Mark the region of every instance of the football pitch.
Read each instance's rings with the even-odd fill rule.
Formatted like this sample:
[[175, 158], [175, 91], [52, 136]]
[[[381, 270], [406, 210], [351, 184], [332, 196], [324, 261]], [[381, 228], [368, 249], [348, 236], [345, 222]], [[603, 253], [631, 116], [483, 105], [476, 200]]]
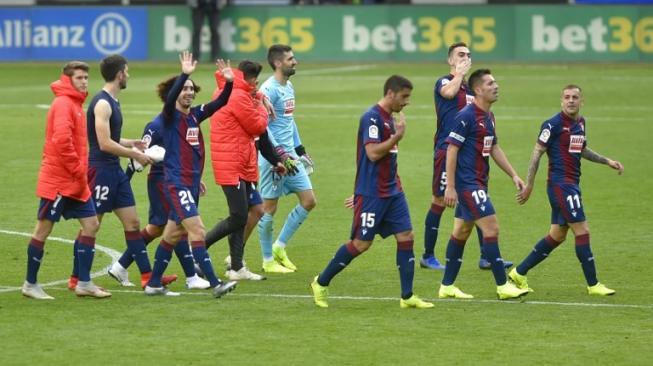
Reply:
[[[94, 264], [95, 282], [114, 293], [109, 300], [77, 298], [64, 286], [71, 269], [72, 244], [79, 225], [73, 221], [58, 223], [46, 245], [39, 280], [55, 301], [37, 301], [21, 297], [19, 288], [25, 277], [27, 244], [35, 223], [38, 201], [34, 194], [44, 135], [45, 116], [52, 97], [48, 84], [59, 77], [61, 63], [0, 64], [0, 126], [3, 132], [0, 147], [0, 240], [2, 251], [0, 258], [0, 365], [152, 364], [163, 365], [309, 365], [444, 364], [647, 365], [653, 356], [652, 224], [651, 173], [653, 122], [653, 77], [649, 64], [524, 64], [475, 62], [473, 68], [490, 67], [500, 86], [500, 97], [494, 107], [499, 143], [523, 179], [541, 122], [560, 111], [560, 89], [571, 82], [584, 88], [587, 142], [592, 149], [625, 164], [623, 177], [607, 167], [583, 161], [581, 184], [599, 280], [618, 292], [612, 297], [588, 297], [571, 236], [544, 262], [529, 273], [529, 284], [536, 290], [520, 301], [497, 301], [491, 272], [478, 270], [479, 247], [475, 235], [470, 236], [457, 286], [476, 297], [472, 300], [437, 300], [437, 291], [443, 273], [415, 268], [415, 293], [436, 303], [428, 310], [400, 309], [394, 238], [376, 239], [374, 246], [331, 282], [329, 309], [315, 308], [307, 286], [349, 236], [352, 214], [342, 203], [353, 190], [356, 134], [360, 115], [381, 97], [383, 83], [392, 73], [407, 76], [415, 86], [410, 106], [406, 107], [407, 131], [399, 146], [399, 174], [408, 199], [415, 235], [415, 259], [423, 253], [424, 218], [431, 200], [432, 140], [434, 130], [433, 83], [449, 69], [440, 59], [435, 63], [361, 64], [330, 64], [300, 63], [293, 81], [296, 92], [296, 119], [304, 146], [317, 164], [312, 179], [318, 203], [289, 244], [288, 253], [300, 270], [290, 275], [269, 275], [265, 282], [241, 282], [234, 293], [216, 300], [207, 291], [184, 289], [183, 272], [174, 258], [167, 272], [181, 275], [171, 288], [182, 293], [180, 297], [147, 297], [136, 288], [121, 288], [104, 270], [125, 247], [122, 227], [114, 215], [106, 215], [98, 237]], [[546, 164], [542, 159], [533, 196], [525, 206], [517, 205], [511, 180], [492, 163], [489, 189], [500, 221], [500, 245], [503, 258], [519, 263], [548, 231], [550, 210], [545, 190]], [[176, 63], [131, 63], [129, 85], [120, 98], [124, 118], [123, 137], [139, 138], [146, 123], [161, 110], [154, 88], [159, 81], [180, 71]], [[228, 214], [222, 190], [214, 184], [209, 160], [203, 177], [209, 189], [199, 208], [207, 228]], [[192, 76], [203, 89], [196, 101], [207, 102], [215, 85], [212, 65], [206, 64]], [[132, 181], [142, 225], [147, 221], [146, 174], [140, 173]], [[444, 212], [435, 255], [442, 260], [452, 226], [452, 210]], [[245, 260], [251, 269], [260, 273], [260, 251], [256, 230], [246, 246]], [[281, 200], [275, 220], [275, 236], [297, 200], [292, 195]], [[229, 246], [224, 240], [212, 247], [209, 253], [219, 274]], [[90, 96], [103, 86], [96, 61], [91, 68]], [[134, 281], [139, 273], [133, 265], [129, 273]], [[260, 82], [271, 73], [266, 64]], [[209, 134], [208, 122], [203, 128], [205, 139]], [[155, 244], [148, 246], [152, 260]]]

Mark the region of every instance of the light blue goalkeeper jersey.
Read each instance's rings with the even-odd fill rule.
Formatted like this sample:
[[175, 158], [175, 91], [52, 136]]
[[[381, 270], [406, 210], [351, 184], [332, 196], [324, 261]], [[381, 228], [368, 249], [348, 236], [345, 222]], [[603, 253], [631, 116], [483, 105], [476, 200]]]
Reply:
[[282, 85], [276, 80], [274, 76], [270, 76], [261, 86], [260, 91], [266, 95], [269, 99], [274, 108], [276, 115], [276, 119], [270, 119], [268, 126], [268, 130], [270, 139], [275, 146], [282, 146], [285, 151], [296, 157], [294, 148], [301, 144], [293, 116], [295, 108], [295, 97], [293, 85], [289, 80], [286, 85]]

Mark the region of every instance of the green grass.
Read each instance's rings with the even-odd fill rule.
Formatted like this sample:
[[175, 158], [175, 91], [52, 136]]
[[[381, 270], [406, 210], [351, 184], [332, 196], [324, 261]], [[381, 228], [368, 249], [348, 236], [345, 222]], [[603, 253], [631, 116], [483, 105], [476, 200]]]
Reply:
[[[348, 238], [352, 215], [341, 203], [353, 188], [355, 139], [359, 115], [380, 98], [384, 80], [393, 73], [405, 74], [415, 85], [411, 105], [406, 108], [407, 133], [400, 145], [399, 170], [411, 210], [416, 239], [416, 256], [422, 255], [423, 218], [430, 203], [432, 140], [434, 127], [432, 89], [435, 79], [449, 70], [442, 64], [384, 64], [301, 64], [293, 80], [297, 95], [296, 116], [303, 142], [318, 165], [312, 179], [319, 204], [290, 243], [289, 254], [300, 270], [295, 275], [269, 276], [268, 281], [241, 283], [236, 292], [218, 301], [201, 291], [184, 291], [182, 280], [171, 287], [184, 292], [180, 298], [149, 298], [136, 291], [120, 288], [104, 274], [95, 281], [113, 292], [111, 300], [77, 299], [59, 283], [47, 289], [57, 300], [43, 303], [22, 298], [16, 289], [24, 280], [27, 237], [1, 233], [0, 282], [0, 364], [156, 364], [160, 365], [243, 364], [450, 364], [645, 365], [653, 354], [653, 297], [651, 289], [652, 152], [650, 147], [653, 82], [649, 65], [627, 64], [476, 64], [491, 67], [500, 85], [500, 98], [494, 107], [500, 144], [523, 177], [541, 122], [559, 111], [559, 90], [568, 83], [577, 83], [584, 88], [588, 143], [594, 150], [623, 162], [627, 171], [620, 177], [607, 167], [585, 162], [581, 183], [600, 280], [618, 291], [616, 296], [605, 298], [588, 297], [571, 238], [529, 275], [529, 284], [536, 290], [522, 302], [496, 302], [491, 273], [477, 270], [478, 249], [475, 237], [470, 239], [457, 285], [477, 297], [471, 301], [435, 301], [435, 309], [421, 311], [399, 310], [399, 278], [394, 264], [395, 240], [380, 240], [332, 282], [330, 309], [314, 308], [308, 292], [308, 283], [328, 262], [339, 245]], [[43, 140], [45, 115], [52, 96], [47, 85], [58, 77], [60, 64], [35, 63], [31, 64], [1, 64], [0, 115], [3, 143], [0, 147], [1, 197], [0, 229], [26, 233], [32, 232], [38, 203], [34, 193]], [[516, 205], [511, 181], [494, 165], [489, 189], [501, 224], [500, 240], [503, 258], [519, 262], [548, 230], [549, 210], [545, 192], [546, 164], [542, 163], [535, 191], [526, 207]], [[153, 89], [160, 80], [178, 72], [178, 65], [169, 63], [134, 63], [130, 65], [131, 81], [121, 97], [125, 122], [123, 137], [139, 137], [145, 124], [161, 109]], [[49, 240], [38, 281], [47, 283], [67, 278], [70, 271], [71, 245]], [[205, 180], [210, 188], [200, 207], [206, 226], [227, 215], [226, 203], [207, 162]], [[97, 243], [121, 251], [125, 244], [120, 223], [114, 216], [106, 215]], [[434, 300], [442, 274], [416, 269], [415, 291], [423, 297]], [[214, 86], [211, 67], [204, 64], [194, 77], [204, 89], [197, 101], [207, 101]], [[145, 173], [132, 179], [141, 218], [147, 220]], [[452, 225], [452, 211], [445, 211], [436, 253], [442, 259]], [[246, 260], [251, 268], [260, 269], [259, 237], [254, 233], [247, 247]], [[75, 221], [58, 223], [52, 235], [71, 240], [79, 229]], [[292, 196], [282, 200], [275, 224], [275, 233], [296, 200]], [[210, 250], [217, 268], [227, 253], [227, 244], [221, 243]], [[110, 256], [98, 250], [93, 269], [99, 271], [111, 262]], [[90, 90], [94, 93], [102, 86], [97, 65], [93, 65]], [[175, 259], [170, 270], [182, 273]]]

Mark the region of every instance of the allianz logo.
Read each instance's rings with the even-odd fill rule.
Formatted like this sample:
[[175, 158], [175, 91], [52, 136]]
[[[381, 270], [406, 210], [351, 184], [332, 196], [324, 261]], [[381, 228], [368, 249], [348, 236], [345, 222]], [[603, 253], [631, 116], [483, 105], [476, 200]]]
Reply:
[[[85, 34], [88, 30], [85, 24], [61, 24], [33, 25], [31, 19], [21, 19], [4, 19], [0, 25], [0, 48], [82, 48], [87, 46]], [[99, 15], [93, 22], [90, 30], [91, 34], [90, 40], [94, 48], [102, 54], [123, 53], [129, 46], [132, 39], [132, 29], [130, 23], [123, 15], [113, 12], [107, 12]]]

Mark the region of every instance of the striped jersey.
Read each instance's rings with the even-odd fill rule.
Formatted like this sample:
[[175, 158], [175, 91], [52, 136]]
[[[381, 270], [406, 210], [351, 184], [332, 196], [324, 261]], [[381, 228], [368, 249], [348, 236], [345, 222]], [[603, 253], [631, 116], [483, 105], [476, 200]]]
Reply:
[[456, 125], [446, 139], [447, 143], [459, 146], [455, 179], [456, 191], [467, 190], [487, 189], [489, 176], [489, 158], [493, 145], [498, 143], [495, 131], [495, 119], [493, 113], [484, 111], [473, 103], [461, 110], [455, 117]]
[[586, 146], [585, 133], [585, 119], [580, 115], [576, 121], [562, 112], [560, 112], [542, 124], [537, 143], [547, 148], [547, 153], [549, 161], [548, 170], [548, 184], [579, 184], [581, 173], [581, 155], [582, 149]]
[[455, 77], [450, 74], [437, 79], [434, 89], [434, 97], [436, 116], [436, 130], [434, 138], [434, 148], [437, 150], [447, 150], [447, 145], [445, 141], [451, 131], [455, 125], [455, 117], [457, 113], [467, 105], [473, 102], [474, 97], [472, 93], [469, 89], [466, 81], [463, 81], [460, 88], [453, 99], [447, 99], [441, 96], [441, 89]]
[[403, 192], [400, 179], [397, 173], [397, 160], [398, 148], [396, 144], [387, 155], [376, 161], [371, 161], [366, 154], [365, 146], [369, 143], [380, 143], [389, 139], [391, 135], [395, 133], [394, 119], [378, 104], [373, 106], [363, 114], [360, 120], [357, 138], [357, 153], [356, 160], [357, 168], [355, 182], [355, 194], [359, 195], [382, 198], [390, 197]]

